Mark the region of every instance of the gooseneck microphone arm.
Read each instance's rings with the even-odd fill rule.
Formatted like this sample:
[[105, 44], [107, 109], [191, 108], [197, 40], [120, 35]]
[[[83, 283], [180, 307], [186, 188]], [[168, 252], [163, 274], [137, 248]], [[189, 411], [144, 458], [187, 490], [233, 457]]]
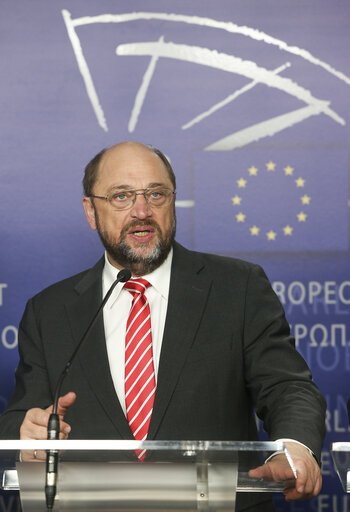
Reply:
[[[127, 269], [122, 269], [118, 274], [116, 279], [106, 294], [98, 309], [79, 342], [61, 374], [56, 385], [53, 404], [53, 410], [50, 416], [48, 424], [48, 440], [59, 439], [60, 426], [59, 417], [57, 413], [58, 403], [59, 398], [63, 381], [68, 373], [76, 356], [95, 324], [101, 311], [111, 295], [116, 285], [120, 282], [127, 282], [131, 277], [131, 272]], [[48, 450], [46, 461], [46, 472], [45, 493], [47, 510], [49, 511], [53, 510], [57, 484], [58, 456], [58, 450]]]

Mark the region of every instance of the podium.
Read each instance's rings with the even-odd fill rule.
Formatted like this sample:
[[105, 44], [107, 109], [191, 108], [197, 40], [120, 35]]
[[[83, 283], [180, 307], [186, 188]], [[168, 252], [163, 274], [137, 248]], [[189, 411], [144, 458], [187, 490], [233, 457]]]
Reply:
[[350, 442], [337, 442], [331, 444], [331, 452], [335, 469], [338, 475], [343, 487], [344, 491], [348, 493], [350, 492]]
[[[236, 492], [280, 492], [287, 487], [294, 486], [295, 480], [284, 482], [270, 482], [249, 478], [248, 471], [264, 462], [274, 452], [283, 452], [295, 475], [293, 463], [286, 447], [282, 442], [183, 441], [144, 441], [102, 440], [18, 441], [0, 441], [0, 466], [1, 486], [2, 490], [19, 490], [23, 512], [46, 511], [44, 490], [46, 465], [44, 460], [47, 450], [57, 450], [59, 455], [57, 492], [54, 511], [91, 512], [103, 511], [114, 512], [168, 511], [178, 512], [187, 511], [210, 512], [235, 511]], [[135, 450], [146, 450], [145, 462], [139, 462]], [[34, 449], [40, 459], [33, 459]]]

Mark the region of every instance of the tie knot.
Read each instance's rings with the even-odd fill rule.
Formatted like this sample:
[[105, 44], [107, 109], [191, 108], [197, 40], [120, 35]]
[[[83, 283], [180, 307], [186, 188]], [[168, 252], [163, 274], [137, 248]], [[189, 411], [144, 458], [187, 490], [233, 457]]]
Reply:
[[133, 294], [135, 293], [135, 292], [140, 294], [143, 295], [147, 288], [151, 286], [151, 284], [146, 280], [142, 278], [133, 278], [131, 279], [125, 283], [124, 288], [126, 290]]

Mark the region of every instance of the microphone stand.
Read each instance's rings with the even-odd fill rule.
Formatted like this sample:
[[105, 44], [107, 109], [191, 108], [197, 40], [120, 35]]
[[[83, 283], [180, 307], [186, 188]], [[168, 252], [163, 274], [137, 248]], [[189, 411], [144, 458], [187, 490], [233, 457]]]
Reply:
[[[122, 269], [118, 274], [116, 279], [106, 294], [102, 302], [70, 358], [62, 372], [59, 378], [56, 386], [53, 404], [53, 410], [50, 416], [48, 424], [48, 439], [51, 440], [59, 439], [60, 426], [58, 413], [57, 415], [58, 402], [63, 381], [68, 373], [75, 358], [97, 320], [101, 311], [107, 302], [115, 287], [120, 282], [127, 282], [131, 277], [131, 272], [127, 269]], [[46, 472], [45, 491], [47, 511], [52, 511], [56, 494], [57, 486], [58, 462], [58, 450], [47, 450], [46, 467]]]

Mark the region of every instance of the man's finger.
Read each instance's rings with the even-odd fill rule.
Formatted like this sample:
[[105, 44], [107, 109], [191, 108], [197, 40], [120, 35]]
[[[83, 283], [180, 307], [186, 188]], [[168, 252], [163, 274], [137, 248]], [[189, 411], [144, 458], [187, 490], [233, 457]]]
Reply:
[[300, 493], [296, 488], [292, 488], [286, 489], [283, 492], [287, 501], [306, 499], [310, 499], [318, 495], [321, 489], [322, 483], [322, 479], [318, 478], [314, 486], [313, 487], [310, 492], [308, 492]]
[[60, 397], [58, 401], [57, 412], [58, 415], [64, 417], [65, 413], [67, 412], [68, 408], [72, 406], [76, 399], [76, 394], [73, 392], [69, 392], [65, 395]]
[[249, 471], [249, 476], [253, 478], [263, 479], [267, 481], [275, 481], [279, 482], [294, 479], [294, 475], [293, 471], [284, 455], [276, 455], [273, 459], [262, 465]]
[[27, 411], [27, 412], [20, 428], [20, 439], [47, 439], [47, 427], [49, 416], [48, 412], [44, 410], [38, 408], [34, 408]]

